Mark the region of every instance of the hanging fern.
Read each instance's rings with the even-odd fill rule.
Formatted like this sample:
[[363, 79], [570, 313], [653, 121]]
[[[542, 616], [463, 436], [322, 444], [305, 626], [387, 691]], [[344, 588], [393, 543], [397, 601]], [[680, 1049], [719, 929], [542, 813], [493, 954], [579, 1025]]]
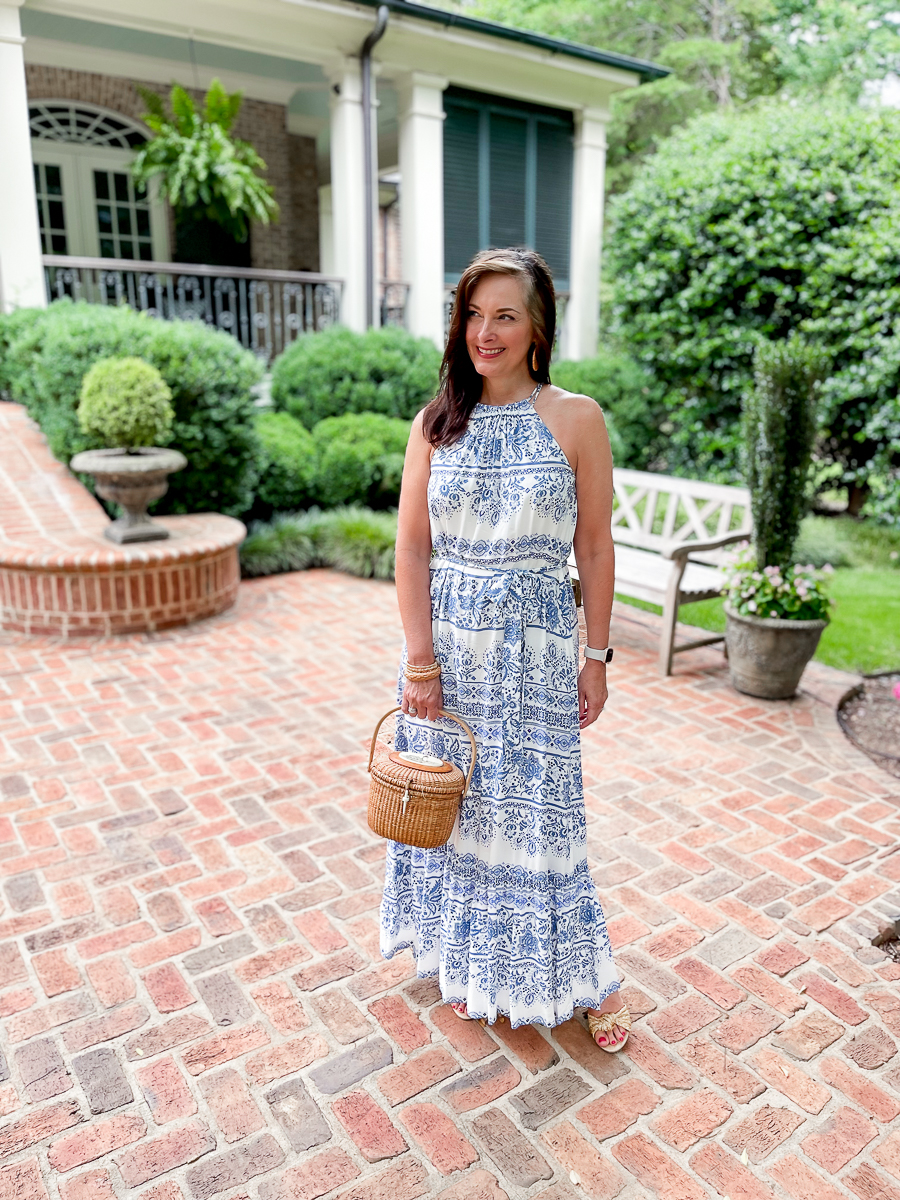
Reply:
[[272, 187], [257, 173], [267, 166], [251, 144], [229, 135], [242, 103], [242, 92], [228, 94], [217, 78], [209, 86], [202, 112], [198, 112], [190, 95], [181, 86], [173, 85], [170, 94], [171, 114], [167, 113], [161, 96], [149, 90], [138, 88], [147, 108], [143, 119], [156, 135], [139, 149], [131, 168], [135, 182], [145, 186], [153, 178], [159, 178], [161, 192], [175, 210], [176, 217], [197, 212], [220, 225], [238, 242], [246, 242], [251, 221], [268, 225], [279, 214]]

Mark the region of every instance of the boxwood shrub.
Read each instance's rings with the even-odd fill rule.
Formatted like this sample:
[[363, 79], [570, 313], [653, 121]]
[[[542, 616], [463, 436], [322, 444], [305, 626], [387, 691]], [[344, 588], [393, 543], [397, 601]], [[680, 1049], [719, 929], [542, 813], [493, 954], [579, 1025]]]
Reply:
[[411, 422], [372, 413], [351, 413], [343, 416], [326, 418], [317, 423], [312, 432], [316, 455], [316, 471], [313, 490], [318, 503], [325, 507], [349, 504], [365, 504], [373, 508], [385, 508], [396, 504], [399, 495], [405, 450], [409, 435]]
[[187, 456], [188, 469], [171, 477], [169, 491], [157, 507], [158, 512], [216, 511], [239, 516], [250, 508], [258, 475], [259, 444], [254, 421], [256, 413], [251, 389], [262, 377], [262, 364], [227, 333], [213, 330], [198, 321], [161, 321], [128, 309], [61, 301], [30, 318], [23, 317], [9, 343], [3, 372], [11, 398], [22, 402], [41, 427], [55, 456], [66, 463], [78, 451], [97, 447], [99, 442], [81, 431], [76, 414], [83, 378], [93, 363], [109, 357], [136, 356], [157, 367], [171, 390], [175, 418], [171, 445]]
[[301, 337], [274, 362], [272, 374], [272, 399], [275, 409], [289, 411], [311, 430], [321, 419], [352, 413], [373, 412], [396, 418], [412, 418], [433, 396], [437, 388], [441, 354], [429, 339], [415, 338], [397, 327], [385, 327], [360, 334], [343, 328], [337, 328]]
[[257, 486], [257, 509], [262, 514], [294, 512], [313, 503], [316, 472], [316, 447], [312, 436], [303, 424], [286, 412], [263, 411], [256, 417], [256, 430], [261, 446], [259, 465], [260, 474]]

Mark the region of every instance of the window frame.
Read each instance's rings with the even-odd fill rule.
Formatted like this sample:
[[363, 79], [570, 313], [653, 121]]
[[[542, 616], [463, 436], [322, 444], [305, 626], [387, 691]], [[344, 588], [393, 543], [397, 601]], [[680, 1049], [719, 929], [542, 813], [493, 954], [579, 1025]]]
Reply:
[[[61, 172], [68, 252], [67, 257], [101, 257], [97, 223], [93, 176], [94, 170], [117, 171], [130, 175], [130, 165], [134, 157], [134, 151], [85, 143], [58, 141], [45, 138], [32, 138], [32, 160], [39, 164], [58, 166]], [[152, 181], [149, 188], [152, 261], [168, 262], [170, 250], [169, 225], [166, 205], [159, 197], [156, 181]], [[144, 260], [133, 259], [137, 264]]]

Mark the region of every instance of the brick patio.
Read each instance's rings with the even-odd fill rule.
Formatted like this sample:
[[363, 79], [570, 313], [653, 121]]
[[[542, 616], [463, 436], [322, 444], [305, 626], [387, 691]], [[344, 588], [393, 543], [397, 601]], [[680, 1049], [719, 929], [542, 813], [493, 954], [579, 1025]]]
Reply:
[[68, 643], [0, 635], [0, 826], [2, 1014], [6, 1065], [0, 1073], [0, 1200], [207, 1200], [413, 1200], [546, 1200], [728, 1197], [732, 1200], [900, 1199], [900, 971], [868, 942], [900, 909], [897, 785], [842, 739], [831, 706], [849, 678], [816, 667], [795, 703], [755, 703], [731, 691], [717, 649], [683, 655], [671, 679], [656, 676], [654, 617], [617, 608], [609, 710], [584, 738], [591, 855], [637, 1025], [625, 1054], [604, 1055], [574, 1021], [553, 1032], [462, 1024], [441, 1003], [433, 982], [414, 979], [409, 956], [379, 960], [377, 918], [382, 847], [365, 827], [364, 739], [391, 701], [400, 633], [393, 586], [316, 571], [243, 584], [236, 608], [208, 622], [170, 633]]

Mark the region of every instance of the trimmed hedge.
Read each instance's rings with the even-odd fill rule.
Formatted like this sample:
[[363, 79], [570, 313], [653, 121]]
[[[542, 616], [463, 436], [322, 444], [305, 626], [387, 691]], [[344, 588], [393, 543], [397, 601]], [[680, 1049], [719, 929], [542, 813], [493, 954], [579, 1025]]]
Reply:
[[269, 512], [292, 512], [306, 507], [313, 502], [316, 470], [316, 448], [311, 434], [297, 419], [285, 412], [262, 411], [256, 418], [256, 430], [261, 446], [259, 463], [260, 475], [257, 487], [257, 505]]
[[397, 524], [396, 512], [375, 512], [356, 505], [324, 513], [315, 508], [303, 514], [277, 516], [271, 523], [254, 523], [240, 550], [241, 571], [244, 577], [256, 577], [321, 566], [331, 566], [351, 574], [368, 578], [392, 579], [394, 574], [394, 552]]
[[22, 402], [41, 427], [55, 456], [66, 463], [78, 451], [99, 447], [100, 441], [81, 432], [76, 414], [83, 377], [96, 361], [111, 357], [138, 356], [158, 369], [170, 388], [175, 416], [171, 445], [186, 455], [189, 467], [171, 477], [169, 490], [155, 511], [175, 513], [214, 510], [238, 517], [250, 508], [258, 475], [259, 445], [254, 425], [255, 409], [251, 388], [262, 378], [262, 366], [252, 353], [243, 349], [231, 335], [211, 329], [198, 321], [161, 321], [129, 309], [60, 301], [28, 317], [22, 316], [8, 347], [2, 371], [12, 399]]
[[10, 354], [10, 347], [15, 340], [26, 333], [30, 328], [44, 316], [46, 310], [37, 308], [19, 308], [7, 314], [0, 312], [0, 400], [12, 400], [12, 373], [18, 368]]
[[272, 373], [272, 400], [276, 409], [290, 412], [311, 430], [321, 419], [353, 413], [371, 412], [391, 417], [410, 419], [431, 400], [437, 389], [441, 354], [429, 339], [415, 338], [404, 330], [394, 327], [384, 327], [361, 334], [338, 328], [300, 337], [274, 363]]
[[405, 450], [411, 427], [411, 422], [372, 413], [350, 413], [343, 416], [325, 418], [315, 425], [312, 436], [317, 458], [314, 491], [317, 503], [327, 507], [357, 503], [376, 508], [390, 507], [398, 502]]

